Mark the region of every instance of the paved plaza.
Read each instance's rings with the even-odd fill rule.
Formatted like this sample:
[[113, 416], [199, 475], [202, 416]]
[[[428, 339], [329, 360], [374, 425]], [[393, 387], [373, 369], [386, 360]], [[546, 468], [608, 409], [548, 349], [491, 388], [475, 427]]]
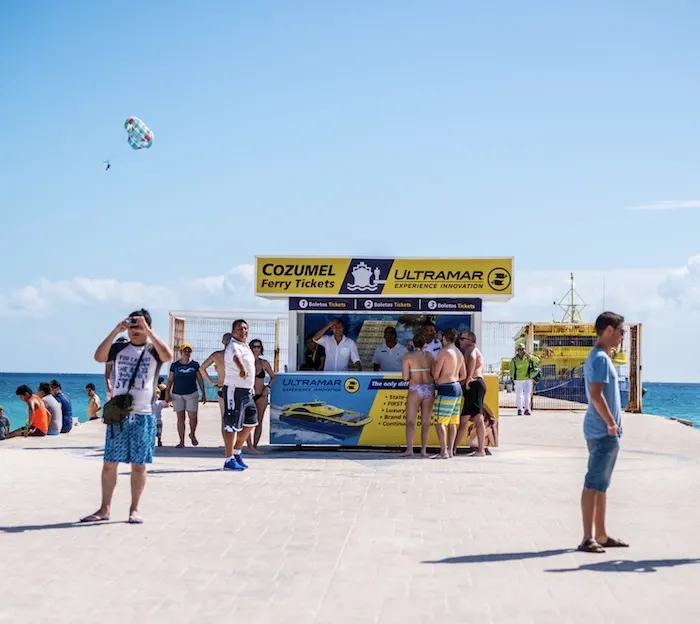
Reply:
[[632, 543], [630, 549], [612, 549], [600, 556], [573, 551], [581, 537], [579, 498], [587, 458], [581, 434], [582, 412], [538, 413], [531, 417], [503, 416], [501, 423], [501, 447], [485, 458], [460, 457], [450, 460], [399, 459], [391, 452], [292, 451], [266, 448], [263, 457], [245, 456], [251, 468], [243, 473], [223, 472], [218, 409], [213, 403], [200, 412], [200, 447], [177, 449], [173, 413], [165, 409], [164, 447], [157, 454], [142, 503], [143, 526], [126, 524], [129, 496], [128, 467], [122, 466], [110, 523], [79, 525], [77, 519], [97, 509], [104, 426], [98, 422], [83, 424], [68, 435], [43, 439], [17, 439], [0, 444], [0, 556], [3, 585], [0, 622], [103, 623], [288, 622], [292, 623], [493, 622], [507, 624], [585, 622], [692, 622], [700, 619], [700, 602], [692, 588], [700, 584], [700, 432], [662, 418], [625, 414], [623, 446], [610, 492], [609, 533]]

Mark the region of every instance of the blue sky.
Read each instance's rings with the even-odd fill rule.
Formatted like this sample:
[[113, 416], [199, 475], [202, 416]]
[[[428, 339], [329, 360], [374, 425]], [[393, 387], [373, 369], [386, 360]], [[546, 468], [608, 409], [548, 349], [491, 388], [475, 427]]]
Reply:
[[[564, 294], [570, 269], [581, 275], [583, 296], [597, 313], [603, 273], [607, 274], [606, 304], [645, 324], [645, 368], [653, 378], [696, 380], [700, 369], [692, 326], [700, 303], [699, 230], [700, 43], [696, 35], [700, 5], [689, 0], [622, 2], [478, 1], [210, 2], [91, 3], [70, 1], [5, 3], [0, 8], [0, 54], [4, 61], [0, 113], [4, 119], [0, 160], [0, 322], [0, 370], [87, 372], [99, 369], [92, 359], [95, 343], [140, 300], [153, 309], [159, 331], [166, 334], [168, 307], [232, 309], [255, 307], [247, 268], [256, 253], [516, 257], [516, 299], [487, 311], [489, 319], [551, 317], [551, 293]], [[140, 116], [156, 134], [152, 150], [134, 153], [127, 144], [122, 123], [130, 115]], [[689, 323], [683, 346], [668, 345], [667, 327]]]

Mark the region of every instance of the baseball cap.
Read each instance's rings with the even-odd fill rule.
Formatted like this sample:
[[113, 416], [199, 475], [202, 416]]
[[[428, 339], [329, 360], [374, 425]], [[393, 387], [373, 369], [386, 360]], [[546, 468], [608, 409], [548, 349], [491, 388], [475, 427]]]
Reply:
[[184, 343], [180, 346], [179, 350], [182, 351], [186, 349], [194, 350], [193, 349], [190, 343]]
[[518, 343], [517, 346], [516, 350], [520, 350], [521, 349], [525, 350], [525, 344], [523, 343]]

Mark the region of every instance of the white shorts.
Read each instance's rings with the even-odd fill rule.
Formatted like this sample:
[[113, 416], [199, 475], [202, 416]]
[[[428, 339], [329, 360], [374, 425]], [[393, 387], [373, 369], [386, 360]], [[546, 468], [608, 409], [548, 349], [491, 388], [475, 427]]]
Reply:
[[196, 413], [198, 411], [199, 397], [198, 391], [186, 395], [172, 394], [173, 404], [173, 408], [175, 412], [187, 411]]

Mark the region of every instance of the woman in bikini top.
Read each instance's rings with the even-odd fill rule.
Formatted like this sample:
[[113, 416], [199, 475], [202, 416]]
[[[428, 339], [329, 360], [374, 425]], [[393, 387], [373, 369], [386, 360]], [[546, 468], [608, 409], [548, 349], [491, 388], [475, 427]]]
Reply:
[[421, 455], [427, 458], [427, 447], [435, 388], [431, 371], [434, 360], [433, 356], [423, 350], [425, 342], [423, 334], [419, 332], [414, 337], [415, 350], [404, 355], [402, 371], [404, 381], [409, 381], [409, 388], [406, 401], [406, 437], [407, 447], [402, 456], [409, 457], [413, 455], [413, 444], [418, 412], [421, 412]]
[[[258, 413], [258, 424], [252, 434], [247, 437], [248, 450], [254, 453], [259, 453], [258, 444], [262, 433], [264, 417], [269, 403], [269, 399], [270, 387], [274, 381], [275, 375], [269, 362], [261, 356], [264, 354], [264, 348], [261, 340], [257, 339], [250, 340], [249, 345], [255, 357], [254, 399]], [[271, 379], [266, 386], [265, 382], [266, 375]]]

